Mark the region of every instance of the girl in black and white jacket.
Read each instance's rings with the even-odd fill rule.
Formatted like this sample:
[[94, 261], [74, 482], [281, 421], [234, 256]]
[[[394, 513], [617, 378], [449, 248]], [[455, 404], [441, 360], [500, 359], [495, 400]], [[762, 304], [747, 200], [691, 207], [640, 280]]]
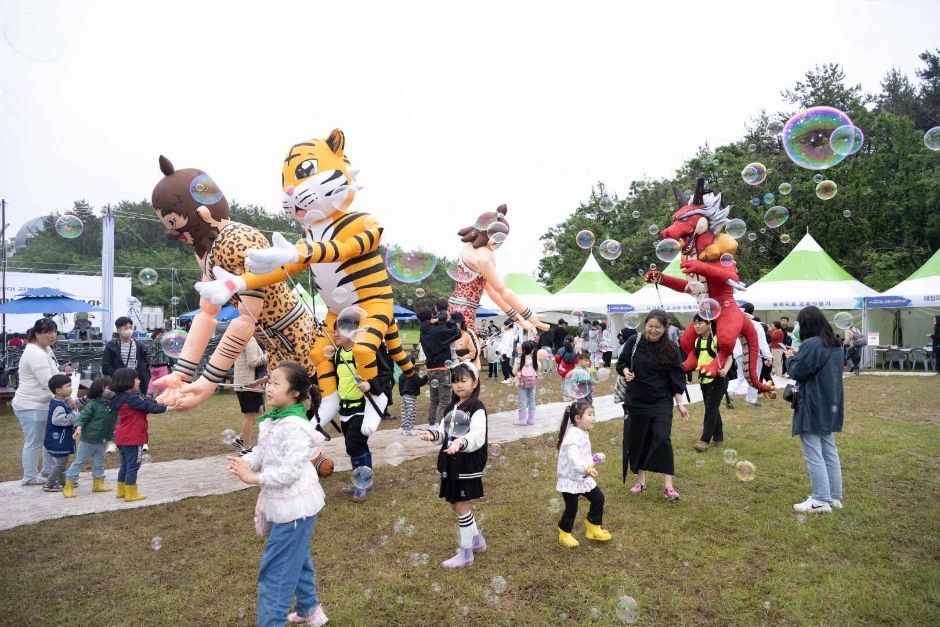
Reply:
[[460, 568], [474, 563], [474, 552], [486, 551], [486, 542], [478, 528], [471, 509], [471, 501], [483, 497], [482, 475], [487, 459], [487, 415], [485, 407], [479, 399], [479, 374], [472, 363], [464, 360], [452, 368], [452, 398], [445, 410], [444, 417], [437, 427], [422, 434], [421, 439], [426, 441], [441, 442], [438, 463], [441, 480], [439, 496], [449, 502], [458, 518], [459, 528], [459, 549], [454, 557], [441, 563], [444, 568]]

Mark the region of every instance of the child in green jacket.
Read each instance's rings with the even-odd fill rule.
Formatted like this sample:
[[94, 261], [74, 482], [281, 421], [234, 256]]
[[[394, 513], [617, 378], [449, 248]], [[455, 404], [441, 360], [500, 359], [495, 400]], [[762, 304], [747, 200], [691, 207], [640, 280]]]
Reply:
[[105, 477], [104, 462], [107, 443], [113, 440], [117, 417], [116, 412], [110, 412], [107, 400], [113, 394], [107, 389], [111, 378], [105, 377], [93, 381], [87, 394], [85, 405], [77, 422], [74, 437], [79, 443], [75, 460], [66, 473], [66, 483], [62, 493], [67, 499], [75, 496], [74, 489], [77, 483], [79, 474], [90, 457], [92, 461], [93, 492], [108, 492], [113, 490], [104, 486]]

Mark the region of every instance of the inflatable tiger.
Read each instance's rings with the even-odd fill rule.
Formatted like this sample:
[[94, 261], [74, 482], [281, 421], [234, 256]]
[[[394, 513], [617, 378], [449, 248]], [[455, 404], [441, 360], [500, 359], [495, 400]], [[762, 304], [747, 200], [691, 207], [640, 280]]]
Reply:
[[[246, 264], [250, 272], [237, 276], [217, 270], [216, 281], [200, 285], [200, 294], [214, 302], [225, 302], [236, 293], [255, 290], [285, 281], [285, 273], [294, 274], [309, 269], [328, 310], [323, 331], [317, 338], [311, 353], [323, 399], [319, 413], [323, 425], [339, 412], [338, 380], [332, 355], [332, 334], [339, 313], [346, 307], [355, 306], [363, 309], [367, 316], [358, 325], [365, 331], [356, 335], [353, 351], [358, 377], [365, 382], [377, 375], [376, 351], [384, 340], [390, 356], [408, 378], [414, 374], [414, 365], [402, 345], [394, 317], [392, 288], [379, 247], [382, 230], [377, 220], [368, 214], [347, 211], [360, 187], [354, 182], [358, 169], [353, 169], [344, 154], [345, 140], [343, 133], [336, 128], [325, 140], [314, 139], [295, 144], [288, 153], [282, 169], [283, 209], [286, 214], [304, 224], [304, 238], [294, 246], [277, 233], [272, 237], [273, 248], [248, 250]], [[388, 400], [381, 391], [372, 391], [373, 402], [367, 403], [362, 433], [373, 433]]]

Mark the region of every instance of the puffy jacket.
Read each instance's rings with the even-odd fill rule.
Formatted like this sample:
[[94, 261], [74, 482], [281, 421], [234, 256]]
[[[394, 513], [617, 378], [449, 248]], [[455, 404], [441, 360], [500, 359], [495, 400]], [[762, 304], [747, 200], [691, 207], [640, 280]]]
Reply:
[[147, 414], [157, 414], [166, 412], [167, 407], [152, 400], [143, 398], [131, 391], [116, 394], [109, 404], [110, 411], [117, 412], [118, 420], [115, 430], [115, 445], [140, 445], [148, 443], [148, 425]]

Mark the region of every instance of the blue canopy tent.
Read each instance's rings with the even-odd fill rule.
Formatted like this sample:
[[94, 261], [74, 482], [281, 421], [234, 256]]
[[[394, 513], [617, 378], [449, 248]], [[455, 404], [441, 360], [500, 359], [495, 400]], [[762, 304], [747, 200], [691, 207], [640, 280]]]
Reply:
[[418, 320], [414, 312], [406, 308], [400, 306], [394, 303], [394, 319], [401, 321], [409, 321]]
[[485, 318], [492, 317], [500, 315], [505, 315], [499, 312], [495, 312], [482, 307], [478, 307], [476, 315], [479, 318]]
[[[217, 321], [229, 321], [241, 316], [235, 306], [231, 304], [228, 304], [222, 307], [216, 317]], [[179, 315], [180, 320], [191, 320], [202, 311], [198, 309]]]
[[66, 293], [56, 289], [44, 287], [26, 291], [14, 299], [0, 306], [0, 314], [13, 314], [50, 313], [54, 314], [63, 313], [96, 312], [103, 312], [107, 310], [77, 299]]

